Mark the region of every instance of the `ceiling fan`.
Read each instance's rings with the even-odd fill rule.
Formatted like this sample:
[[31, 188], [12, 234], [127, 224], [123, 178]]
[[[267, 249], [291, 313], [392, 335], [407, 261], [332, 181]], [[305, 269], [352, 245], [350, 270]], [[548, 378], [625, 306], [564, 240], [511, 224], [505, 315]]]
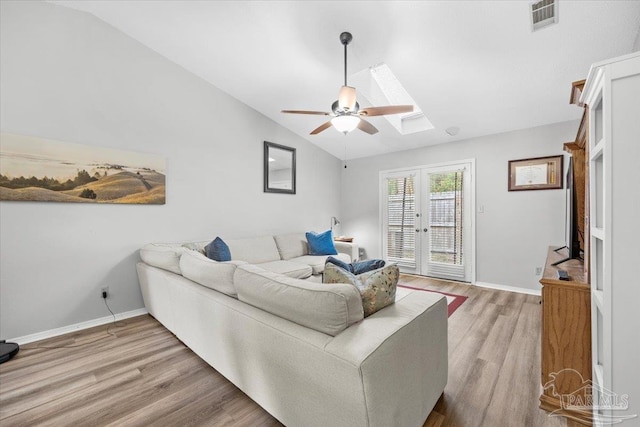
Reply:
[[319, 126], [309, 134], [315, 135], [323, 131], [332, 126], [346, 135], [349, 132], [357, 128], [369, 134], [374, 134], [378, 132], [377, 128], [362, 117], [369, 117], [413, 112], [413, 105], [397, 105], [377, 107], [369, 107], [361, 109], [359, 105], [356, 101], [356, 89], [347, 85], [347, 47], [353, 38], [350, 32], [344, 32], [340, 34], [340, 40], [344, 48], [344, 84], [341, 88], [338, 96], [338, 100], [333, 103], [331, 107], [331, 112], [310, 111], [302, 110], [282, 110], [282, 113], [331, 116], [332, 119]]

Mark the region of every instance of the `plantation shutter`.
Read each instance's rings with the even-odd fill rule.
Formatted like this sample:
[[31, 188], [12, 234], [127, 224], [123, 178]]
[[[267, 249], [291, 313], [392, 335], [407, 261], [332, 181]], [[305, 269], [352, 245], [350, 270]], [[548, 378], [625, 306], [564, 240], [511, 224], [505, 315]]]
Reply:
[[415, 181], [415, 175], [409, 175], [401, 177], [392, 177], [386, 178], [386, 214], [387, 222], [386, 226], [387, 242], [386, 257], [388, 261], [395, 262], [402, 266], [412, 268], [416, 268], [416, 208]]

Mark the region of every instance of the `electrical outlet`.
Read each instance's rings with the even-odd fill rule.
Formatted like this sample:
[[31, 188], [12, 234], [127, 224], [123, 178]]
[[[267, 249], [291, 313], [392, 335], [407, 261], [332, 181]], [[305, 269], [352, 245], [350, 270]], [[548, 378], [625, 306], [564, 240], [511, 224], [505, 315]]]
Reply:
[[542, 267], [536, 267], [535, 270], [535, 274], [538, 276], [542, 274]]
[[101, 296], [103, 299], [107, 299], [109, 295], [109, 289], [108, 287], [105, 287], [101, 288]]

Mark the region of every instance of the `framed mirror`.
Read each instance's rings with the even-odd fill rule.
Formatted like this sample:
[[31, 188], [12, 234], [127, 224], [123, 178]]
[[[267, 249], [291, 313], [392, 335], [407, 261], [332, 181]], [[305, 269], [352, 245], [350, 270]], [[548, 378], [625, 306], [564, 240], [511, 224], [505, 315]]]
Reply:
[[273, 143], [264, 140], [264, 192], [292, 194], [296, 194], [296, 149]]

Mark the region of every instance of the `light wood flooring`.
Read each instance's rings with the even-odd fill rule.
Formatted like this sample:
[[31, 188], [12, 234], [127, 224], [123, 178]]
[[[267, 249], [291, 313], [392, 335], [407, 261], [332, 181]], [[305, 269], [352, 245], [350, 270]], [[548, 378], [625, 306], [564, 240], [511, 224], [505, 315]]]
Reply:
[[[195, 355], [152, 317], [146, 315], [119, 322], [119, 327], [102, 326], [26, 345], [14, 359], [0, 366], [0, 426], [227, 426], [281, 426], [278, 422], [222, 376]], [[400, 282], [412, 286], [465, 295], [470, 298], [449, 318], [449, 379], [444, 394], [426, 421], [425, 426], [495, 427], [566, 426], [564, 419], [550, 417], [537, 407], [540, 390], [540, 327], [541, 317], [539, 297], [485, 289], [457, 283], [403, 275]], [[57, 349], [42, 347], [71, 347]]]

